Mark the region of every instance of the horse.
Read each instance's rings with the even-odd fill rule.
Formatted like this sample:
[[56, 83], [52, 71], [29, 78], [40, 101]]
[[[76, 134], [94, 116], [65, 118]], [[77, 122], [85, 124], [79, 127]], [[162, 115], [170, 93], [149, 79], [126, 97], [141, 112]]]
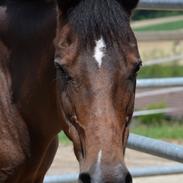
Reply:
[[0, 112], [0, 183], [42, 183], [46, 172], [52, 163], [58, 144], [57, 134], [60, 130], [64, 131], [74, 144], [74, 151], [80, 164], [80, 172], [79, 181], [83, 183], [109, 182], [114, 183], [130, 183], [132, 179], [124, 163], [125, 148], [128, 134], [128, 127], [133, 111], [136, 75], [141, 65], [136, 40], [130, 27], [129, 22], [130, 16], [139, 1], [115, 0], [57, 0], [60, 12], [59, 17], [59, 25], [57, 25], [58, 18], [57, 3], [53, 0], [24, 1], [20, 0], [8, 0], [3, 2], [3, 8], [0, 8]]
[[132, 178], [124, 162], [125, 149], [129, 132], [129, 125], [133, 114], [136, 85], [136, 76], [142, 64], [139, 53], [136, 39], [130, 25], [130, 19], [133, 9], [138, 5], [138, 0], [68, 0], [58, 1], [60, 13], [57, 33], [55, 56], [55, 65], [57, 72], [57, 99], [59, 114], [66, 121], [63, 130], [73, 143], [74, 151], [80, 166], [79, 182], [84, 183], [132, 183]]
[[45, 175], [52, 162], [54, 156], [58, 145], [57, 135], [61, 128], [62, 128], [58, 117], [57, 108], [56, 85], [56, 71], [54, 63], [54, 40], [56, 35], [57, 21], [57, 3], [53, 0], [39, 0], [35, 1], [29, 0], [25, 1], [17, 0], [9, 0], [5, 1], [1, 1], [0, 14], [0, 183], [42, 183]]

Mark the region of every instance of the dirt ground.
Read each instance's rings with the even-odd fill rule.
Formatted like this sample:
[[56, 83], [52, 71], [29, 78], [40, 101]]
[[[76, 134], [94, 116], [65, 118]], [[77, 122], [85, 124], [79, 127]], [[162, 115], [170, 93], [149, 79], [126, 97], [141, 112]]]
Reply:
[[[53, 176], [54, 175], [61, 175], [73, 173], [77, 173], [79, 170], [78, 164], [73, 153], [72, 145], [64, 145], [60, 144], [57, 154], [51, 168], [48, 173], [47, 175]], [[126, 158], [127, 166], [130, 168], [139, 167], [154, 166], [173, 165], [177, 164], [177, 163], [169, 161], [159, 158], [151, 156], [146, 154], [131, 150], [128, 149], [126, 154]], [[183, 181], [183, 173], [182, 175], [168, 176], [156, 177], [140, 178], [136, 178], [134, 179], [134, 183], [158, 183], [162, 182], [167, 183], [182, 183]]]

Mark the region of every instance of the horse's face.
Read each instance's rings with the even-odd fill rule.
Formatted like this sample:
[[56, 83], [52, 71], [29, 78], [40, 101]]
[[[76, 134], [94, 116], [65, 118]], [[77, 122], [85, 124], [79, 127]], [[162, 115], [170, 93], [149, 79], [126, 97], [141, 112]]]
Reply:
[[102, 34], [89, 45], [83, 43], [77, 33], [75, 33], [73, 28], [70, 23], [62, 26], [57, 39], [56, 55], [55, 62], [57, 68], [58, 92], [60, 108], [67, 124], [64, 129], [66, 133], [73, 142], [76, 156], [80, 164], [80, 181], [84, 183], [131, 183], [131, 177], [126, 168], [124, 161], [124, 155], [128, 134], [128, 126], [133, 113], [135, 93], [136, 83], [136, 74], [140, 67], [141, 63], [136, 40], [128, 22], [126, 22], [124, 30], [126, 35], [122, 42], [114, 41], [110, 44]]

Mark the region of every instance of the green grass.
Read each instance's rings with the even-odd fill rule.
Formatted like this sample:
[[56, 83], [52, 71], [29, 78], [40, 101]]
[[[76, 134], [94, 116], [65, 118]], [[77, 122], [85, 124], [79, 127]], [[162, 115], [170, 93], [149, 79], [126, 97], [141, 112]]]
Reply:
[[181, 65], [165, 65], [167, 66], [159, 65], [156, 65], [152, 66], [142, 67], [142, 68], [138, 75], [138, 78], [154, 78], [159, 77], [157, 78], [166, 77], [183, 77], [183, 66]]
[[59, 134], [59, 140], [62, 144], [66, 145], [71, 144], [71, 142], [66, 135], [62, 132]]
[[[174, 140], [178, 140], [183, 139], [183, 119], [177, 119], [170, 116], [168, 116], [164, 114], [155, 114], [153, 115], [148, 115], [136, 117], [132, 122], [132, 125], [131, 132], [141, 135], [153, 138], [162, 139]], [[161, 102], [157, 103], [151, 104], [147, 106], [146, 105], [146, 109], [157, 109], [166, 108], [166, 104], [162, 103], [164, 102]]]
[[171, 22], [159, 24], [146, 26], [134, 29], [134, 31], [140, 31], [138, 32], [149, 31], [171, 31], [176, 30], [183, 29], [183, 20], [181, 20], [179, 21]]
[[177, 124], [167, 124], [165, 123], [161, 125], [157, 125], [153, 126], [154, 125], [149, 126], [143, 125], [139, 125], [131, 130], [132, 133], [134, 133], [145, 136], [158, 139], [176, 140], [183, 140], [183, 124], [175, 123]]

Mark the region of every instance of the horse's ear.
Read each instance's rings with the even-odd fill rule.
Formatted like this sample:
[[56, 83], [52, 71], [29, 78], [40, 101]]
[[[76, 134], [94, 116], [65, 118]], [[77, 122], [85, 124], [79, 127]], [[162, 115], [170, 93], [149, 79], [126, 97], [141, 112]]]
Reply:
[[58, 6], [60, 11], [62, 12], [63, 16], [67, 16], [68, 12], [69, 11], [75, 7], [81, 0], [57, 0]]
[[76, 36], [72, 31], [69, 25], [65, 25], [60, 32], [59, 30], [58, 33], [57, 37], [55, 41], [55, 48], [56, 48], [55, 52], [56, 62], [60, 64], [61, 65], [68, 65], [72, 64], [76, 57], [78, 52], [78, 40]]
[[121, 5], [122, 3], [123, 8], [126, 10], [129, 15], [131, 15], [133, 10], [137, 7], [139, 0], [117, 0]]

